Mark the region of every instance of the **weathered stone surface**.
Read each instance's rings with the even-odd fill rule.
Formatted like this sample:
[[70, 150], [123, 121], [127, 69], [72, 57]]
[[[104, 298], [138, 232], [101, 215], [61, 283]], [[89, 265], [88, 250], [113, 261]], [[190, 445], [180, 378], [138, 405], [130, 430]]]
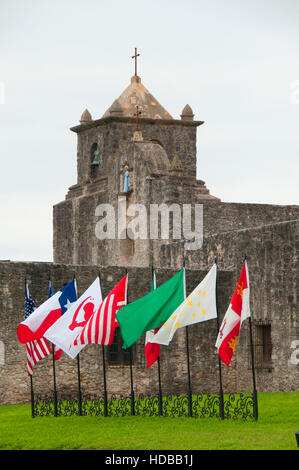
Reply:
[[141, 82], [141, 78], [137, 75], [131, 76], [131, 83], [123, 92], [118, 99], [114, 101], [110, 108], [104, 113], [103, 118], [115, 114], [115, 109], [123, 116], [132, 117], [136, 116], [136, 105], [141, 113], [141, 116], [154, 119], [173, 119], [172, 117], [158, 101], [153, 96]]

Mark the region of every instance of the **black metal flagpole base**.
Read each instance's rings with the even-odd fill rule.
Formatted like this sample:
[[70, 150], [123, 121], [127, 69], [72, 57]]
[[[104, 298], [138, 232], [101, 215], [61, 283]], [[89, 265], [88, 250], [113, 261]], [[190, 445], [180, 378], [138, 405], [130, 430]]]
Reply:
[[157, 361], [158, 365], [158, 379], [159, 385], [158, 402], [158, 412], [159, 416], [162, 416], [163, 414], [163, 405], [162, 390], [161, 381], [160, 364], [160, 358], [159, 356]]
[[57, 399], [57, 394], [56, 383], [56, 379], [55, 360], [54, 358], [55, 354], [55, 348], [53, 344], [52, 345], [52, 355], [53, 373], [53, 387], [54, 405], [54, 415], [56, 418], [58, 414]]
[[252, 321], [250, 316], [249, 318], [249, 329], [250, 339], [251, 359], [252, 373], [253, 387], [253, 391], [252, 395], [253, 399], [253, 415], [255, 420], [259, 419], [258, 418], [258, 407], [257, 394], [256, 385], [255, 374], [254, 353], [253, 337], [252, 326]]
[[131, 400], [131, 415], [135, 416], [135, 398], [133, 384], [133, 378], [132, 361], [132, 349], [130, 346], [130, 370], [131, 388], [131, 392], [130, 396]]
[[78, 381], [78, 415], [81, 416], [82, 416], [82, 399], [81, 386], [80, 369], [80, 364], [79, 353], [77, 356], [77, 363]]
[[106, 375], [106, 371], [105, 356], [105, 352], [104, 345], [102, 345], [102, 350], [103, 366], [103, 370], [104, 388], [104, 409], [103, 414], [104, 412], [104, 417], [107, 417], [108, 415], [108, 403], [107, 394]]
[[188, 382], [188, 416], [191, 417], [192, 417], [192, 400], [191, 381], [190, 365], [189, 346], [189, 341], [188, 330], [188, 326], [185, 327], [186, 335], [186, 344], [187, 362]]
[[30, 376], [30, 380], [31, 396], [31, 415], [33, 419], [35, 416], [35, 409], [34, 396], [33, 383], [33, 379], [31, 374]]
[[253, 415], [255, 420], [258, 420], [258, 404], [257, 393], [256, 389], [254, 389], [252, 394], [253, 398]]

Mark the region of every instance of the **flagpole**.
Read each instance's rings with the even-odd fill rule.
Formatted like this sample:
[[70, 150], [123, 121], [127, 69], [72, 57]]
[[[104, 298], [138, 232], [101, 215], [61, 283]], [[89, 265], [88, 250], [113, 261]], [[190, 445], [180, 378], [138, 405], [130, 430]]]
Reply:
[[[102, 345], [102, 353], [103, 371], [103, 376], [104, 394], [104, 417], [106, 417], [108, 416], [107, 395], [107, 388], [106, 375], [106, 371], [105, 354], [104, 345]], [[99, 271], [98, 275], [100, 284], [101, 286], [101, 272]]]
[[[130, 396], [131, 400], [131, 415], [135, 415], [135, 400], [134, 391], [133, 380], [132, 353], [132, 347], [131, 345], [129, 349], [130, 363], [130, 376], [131, 392]], [[127, 304], [129, 303], [128, 286], [127, 288]], [[126, 268], [126, 275], [128, 274], [128, 270]]]
[[[33, 372], [33, 370], [30, 376], [30, 388], [31, 406], [31, 415], [33, 419], [35, 416], [35, 412], [34, 407], [35, 409], [34, 396], [33, 378], [32, 376]], [[24, 285], [25, 283], [25, 300], [27, 297], [27, 279], [25, 275]]]
[[[161, 373], [160, 362], [160, 355], [157, 360], [158, 379], [158, 412], [159, 416], [162, 416], [163, 414], [163, 410], [162, 405], [163, 401], [162, 394]], [[156, 285], [154, 282], [155, 278], [154, 277], [154, 268], [152, 264], [152, 281], [154, 284], [154, 289], [156, 289]]]
[[[55, 347], [53, 343], [52, 344], [52, 357], [53, 375], [53, 387], [54, 405], [54, 416], [57, 417], [57, 397], [56, 380], [55, 360], [54, 358], [55, 354]], [[48, 280], [49, 282], [49, 287], [50, 289], [51, 281], [51, 280], [50, 275]], [[48, 299], [50, 295], [50, 290], [49, 292]]]
[[105, 354], [105, 349], [103, 344], [102, 347], [102, 351], [103, 367], [103, 371], [104, 389], [104, 417], [107, 417], [108, 415], [107, 396], [107, 392], [106, 377], [106, 373]]
[[[257, 394], [256, 385], [255, 372], [254, 351], [253, 338], [252, 325], [251, 314], [249, 317], [249, 333], [250, 339], [251, 359], [252, 374], [253, 386], [253, 411], [254, 419], [257, 420], [258, 418], [258, 407]], [[245, 261], [246, 263], [247, 259], [246, 253], [244, 257], [244, 263]]]
[[[81, 382], [80, 363], [80, 353], [78, 353], [77, 358], [77, 373], [78, 391], [78, 415], [81, 416], [82, 416], [82, 401]], [[76, 275], [74, 272], [73, 276], [73, 280], [75, 281], [76, 284]], [[76, 295], [77, 293], [77, 287], [76, 289]]]
[[[222, 382], [222, 375], [221, 360], [219, 354], [217, 354], [218, 358], [219, 379], [219, 410], [220, 418], [224, 420], [224, 400]], [[218, 271], [217, 258], [215, 258], [215, 263], [217, 267], [216, 282], [216, 301], [217, 321], [217, 336], [219, 332], [219, 321], [218, 300]]]
[[78, 353], [77, 358], [77, 368], [78, 386], [78, 415], [81, 416], [82, 416], [82, 400], [81, 387], [81, 383], [80, 366], [80, 357], [79, 359], [80, 353]]
[[188, 416], [191, 417], [192, 417], [192, 399], [191, 380], [190, 368], [189, 349], [189, 343], [188, 326], [186, 326], [186, 340], [187, 356], [187, 360], [188, 380]]
[[[187, 362], [188, 382], [188, 416], [192, 418], [192, 394], [191, 381], [190, 362], [189, 345], [189, 341], [188, 326], [185, 327], [186, 343], [186, 348]], [[184, 278], [184, 297], [186, 300], [186, 276], [185, 261], [184, 250], [183, 252], [183, 258]]]
[[158, 412], [159, 416], [162, 416], [163, 414], [163, 402], [162, 389], [161, 380], [160, 363], [160, 355], [157, 360], [158, 374], [159, 391], [158, 398]]
[[35, 413], [34, 398], [33, 381], [32, 373], [31, 372], [30, 379], [31, 395], [31, 415], [33, 419], [35, 417]]
[[257, 420], [258, 418], [258, 409], [257, 394], [255, 376], [254, 354], [253, 345], [252, 325], [251, 317], [249, 317], [249, 327], [250, 335], [251, 355], [252, 370], [253, 388], [253, 409], [254, 419]]
[[54, 402], [54, 416], [57, 417], [57, 395], [56, 382], [56, 378], [55, 361], [54, 357], [55, 353], [55, 347], [53, 343], [52, 344], [52, 356], [53, 374], [53, 384]]

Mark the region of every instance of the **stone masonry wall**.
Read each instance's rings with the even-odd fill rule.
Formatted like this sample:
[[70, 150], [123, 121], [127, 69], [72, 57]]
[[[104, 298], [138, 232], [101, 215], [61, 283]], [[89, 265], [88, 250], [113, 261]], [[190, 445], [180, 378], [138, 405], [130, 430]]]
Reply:
[[[95, 209], [101, 203], [113, 203], [116, 211], [118, 193], [111, 187], [107, 188], [104, 184], [98, 183], [98, 190], [92, 193], [88, 193], [87, 189], [89, 185], [86, 185], [86, 192], [84, 196], [70, 198], [54, 206], [53, 219], [53, 250], [55, 263], [118, 265], [120, 260], [118, 255], [112, 261], [109, 253], [117, 253], [116, 249], [109, 250], [115, 241], [100, 240], [96, 237], [95, 226], [99, 218], [95, 216]], [[194, 187], [185, 184], [180, 186], [178, 182], [172, 187], [167, 180], [152, 180], [151, 199], [145, 195], [149, 192], [149, 182], [145, 176], [136, 183], [139, 192], [143, 191], [145, 199], [143, 202], [147, 208], [149, 214], [149, 202], [160, 204], [164, 202], [169, 203], [188, 204], [203, 203], [203, 226], [204, 236], [236, 230], [247, 229], [273, 223], [298, 219], [299, 215], [299, 206], [279, 206], [263, 204], [247, 204], [212, 202], [205, 202], [196, 199]], [[149, 263], [140, 263], [142, 257], [135, 257], [133, 265], [138, 266], [147, 266]], [[148, 240], [142, 241], [138, 244], [144, 243], [144, 254], [148, 251]], [[159, 266], [159, 257], [153, 260]], [[134, 202], [134, 191], [131, 198]]]
[[[219, 270], [233, 270], [233, 286], [237, 283], [246, 253], [250, 279], [251, 308], [253, 327], [253, 334], [257, 325], [271, 325], [272, 363], [270, 367], [256, 367], [257, 390], [272, 391], [294, 391], [299, 389], [299, 365], [291, 361], [292, 350], [292, 344], [299, 339], [298, 300], [298, 244], [299, 220], [291, 222], [280, 222], [251, 229], [247, 229], [205, 237], [202, 249], [197, 252], [186, 252], [186, 266], [192, 268], [203, 269], [212, 263], [217, 255]], [[233, 361], [236, 363], [237, 388], [243, 390], [252, 386], [249, 356], [249, 326], [247, 320], [242, 326]], [[231, 287], [231, 296], [235, 287]]]
[[[290, 222], [280, 222], [255, 228], [232, 231], [204, 237], [202, 249], [195, 251], [185, 251], [184, 256], [187, 269], [209, 269], [217, 256], [218, 269], [233, 273], [233, 280], [230, 292], [225, 305], [219, 305], [220, 322], [225, 314], [239, 277], [246, 254], [250, 280], [250, 289], [251, 309], [255, 350], [255, 356], [259, 356], [261, 351], [257, 344], [257, 329], [263, 325], [270, 325], [271, 329], [272, 359], [270, 364], [260, 366], [256, 357], [256, 378], [258, 391], [293, 391], [299, 389], [299, 364], [290, 358], [299, 354], [294, 351], [299, 338], [298, 303], [298, 244], [299, 220]], [[249, 322], [245, 321], [242, 326], [236, 350], [229, 368], [223, 365], [223, 381], [226, 389], [234, 387], [238, 390], [250, 390], [252, 386], [252, 377], [250, 357]], [[178, 261], [183, 264], [183, 252], [181, 243], [174, 243], [156, 247], [156, 256], [164, 267], [174, 266]], [[232, 366], [236, 375], [232, 383]]]

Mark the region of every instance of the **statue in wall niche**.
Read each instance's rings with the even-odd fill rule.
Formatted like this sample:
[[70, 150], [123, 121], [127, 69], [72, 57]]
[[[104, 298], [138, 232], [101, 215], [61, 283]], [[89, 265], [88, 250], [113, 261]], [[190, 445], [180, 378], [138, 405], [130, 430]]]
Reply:
[[123, 192], [125, 192], [125, 193], [130, 191], [130, 176], [129, 167], [126, 165], [124, 168], [124, 183]]
[[178, 155], [174, 155], [174, 157], [172, 161], [171, 162], [170, 167], [170, 171], [173, 172], [182, 172], [182, 166], [180, 158], [179, 159]]

